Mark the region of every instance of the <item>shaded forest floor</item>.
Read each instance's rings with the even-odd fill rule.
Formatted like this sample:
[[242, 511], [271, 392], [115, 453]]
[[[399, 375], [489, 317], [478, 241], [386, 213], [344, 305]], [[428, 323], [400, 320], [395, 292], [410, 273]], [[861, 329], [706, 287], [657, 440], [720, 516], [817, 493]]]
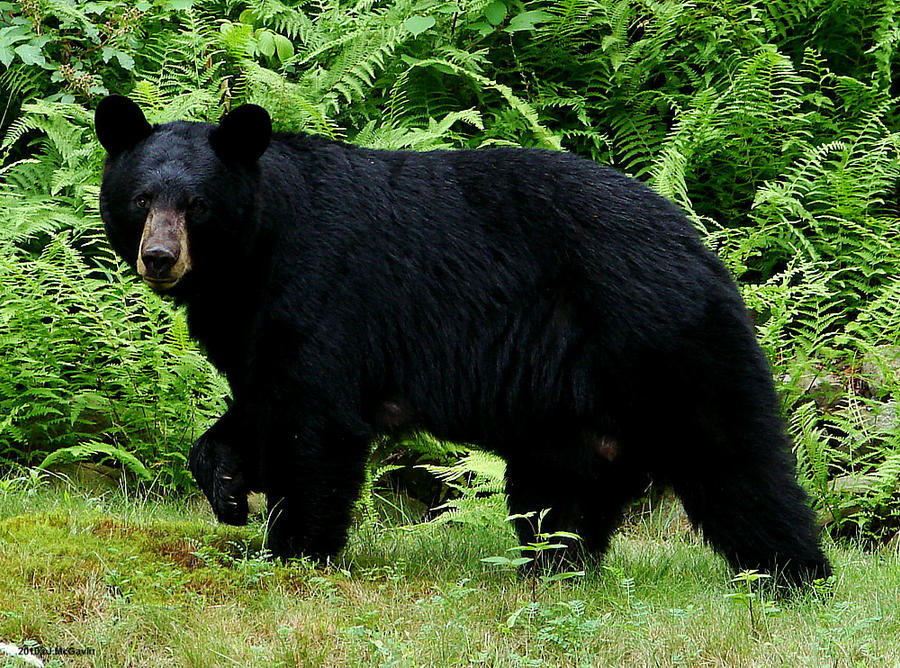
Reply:
[[[829, 595], [801, 594], [785, 601], [757, 591], [750, 602], [722, 562], [687, 529], [676, 511], [664, 508], [624, 528], [603, 564], [579, 578], [543, 586], [481, 562], [482, 557], [508, 554], [514, 538], [502, 520], [492, 527], [447, 526], [391, 527], [369, 522], [358, 526], [340, 559], [326, 567], [300, 561], [283, 567], [263, 558], [261, 523], [238, 529], [216, 524], [205, 502], [197, 498], [134, 497], [121, 490], [92, 493], [66, 483], [21, 479], [0, 480], [0, 641], [41, 652], [42, 647], [68, 650], [70, 655], [41, 655], [45, 666], [718, 666], [900, 666], [900, 558], [895, 547], [873, 552], [845, 546], [828, 546], [838, 574]], [[0, 667], [30, 665], [0, 652]]]

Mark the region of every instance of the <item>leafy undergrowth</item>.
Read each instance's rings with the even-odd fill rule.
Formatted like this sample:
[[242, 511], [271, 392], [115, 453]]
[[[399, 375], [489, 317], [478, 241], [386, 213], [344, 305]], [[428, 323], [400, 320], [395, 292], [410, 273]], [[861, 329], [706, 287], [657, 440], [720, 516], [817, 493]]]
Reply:
[[[844, 665], [891, 666], [900, 664], [896, 610], [900, 608], [900, 560], [894, 547], [875, 553], [830, 546], [838, 574], [830, 595], [803, 594], [785, 601], [755, 591], [753, 613], [723, 563], [689, 532], [676, 512], [664, 510], [626, 527], [616, 540], [608, 559], [585, 576], [532, 591], [529, 582], [480, 562], [483, 557], [505, 554], [514, 541], [501, 519], [490, 528], [446, 526], [408, 528], [361, 525], [340, 560], [326, 566], [299, 561], [283, 567], [264, 558], [260, 523], [237, 529], [215, 524], [206, 506], [197, 499], [134, 497], [120, 491], [95, 495], [64, 484], [0, 480], [0, 643], [89, 650], [88, 656], [43, 656], [45, 666], [376, 666], [426, 666], [693, 665], [716, 666]], [[29, 665], [0, 653], [0, 667]]]

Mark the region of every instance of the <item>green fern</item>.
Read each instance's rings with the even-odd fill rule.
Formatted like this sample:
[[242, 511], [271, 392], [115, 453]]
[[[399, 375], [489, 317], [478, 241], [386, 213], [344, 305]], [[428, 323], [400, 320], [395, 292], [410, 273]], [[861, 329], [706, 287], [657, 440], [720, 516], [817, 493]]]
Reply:
[[505, 479], [506, 463], [497, 456], [479, 450], [471, 450], [455, 464], [450, 466], [425, 465], [421, 466], [456, 491], [460, 495], [435, 509], [446, 511], [433, 518], [432, 524], [441, 525], [450, 522], [481, 525], [495, 522], [506, 514]]
[[[840, 521], [874, 538], [896, 532], [898, 521], [888, 492], [895, 479], [897, 436], [868, 429], [858, 418], [898, 399], [897, 383], [870, 388], [859, 366], [873, 351], [900, 343], [900, 221], [895, 184], [900, 178], [900, 117], [891, 87], [898, 63], [898, 12], [895, 0], [854, 3], [827, 0], [682, 2], [678, 0], [551, 0], [538, 5], [469, 0], [457, 2], [346, 0], [235, 0], [141, 5], [49, 1], [16, 18], [45, 64], [28, 66], [14, 50], [0, 53], [11, 64], [0, 77], [3, 140], [0, 153], [0, 356], [0, 457], [37, 463], [52, 450], [97, 442], [132, 453], [151, 470], [159, 467], [173, 484], [184, 484], [183, 461], [190, 437], [222, 409], [227, 387], [188, 340], [183, 317], [135, 283], [105, 242], [96, 202], [103, 154], [92, 134], [90, 107], [107, 91], [131, 94], [155, 123], [181, 118], [211, 121], [236, 104], [255, 101], [271, 110], [278, 130], [305, 131], [381, 148], [421, 150], [501, 144], [564, 148], [625, 170], [680, 204], [737, 278], [780, 379], [800, 368], [831, 371], [847, 381], [834, 407], [816, 407], [802, 389], [786, 383], [784, 398], [804, 477], [823, 509], [838, 517], [856, 503], [856, 516]], [[459, 452], [419, 436], [389, 446], [439, 464], [452, 461]], [[503, 505], [496, 486], [483, 497], [459, 490], [462, 515], [485, 501]], [[397, 464], [382, 446], [373, 454], [373, 482]], [[869, 481], [866, 492], [833, 489], [840, 478]], [[289, 49], [266, 56], [262, 38], [289, 40]], [[406, 22], [423, 16], [434, 25], [413, 35]], [[527, 12], [539, 12], [540, 22], [522, 21]]]
[[98, 441], [88, 441], [80, 445], [61, 448], [49, 454], [38, 467], [44, 469], [63, 463], [78, 462], [96, 459], [98, 455], [104, 458], [111, 459], [122, 465], [124, 469], [131, 473], [141, 480], [148, 481], [153, 478], [152, 474], [134, 455], [127, 451]]

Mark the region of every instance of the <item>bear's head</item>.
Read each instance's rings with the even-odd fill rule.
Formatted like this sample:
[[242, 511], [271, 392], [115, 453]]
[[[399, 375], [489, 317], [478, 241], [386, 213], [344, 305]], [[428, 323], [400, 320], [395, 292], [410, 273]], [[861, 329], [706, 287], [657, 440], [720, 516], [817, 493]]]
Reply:
[[253, 232], [255, 191], [258, 172], [257, 162], [268, 147], [272, 134], [270, 115], [258, 105], [241, 105], [223, 117], [218, 126], [203, 123], [177, 122], [151, 126], [138, 106], [126, 97], [114, 95], [101, 100], [95, 113], [95, 128], [99, 141], [108, 153], [101, 190], [100, 207], [109, 240], [116, 252], [134, 267], [147, 284], [157, 291], [169, 291], [205, 263], [214, 263], [237, 275], [242, 271], [238, 260]]

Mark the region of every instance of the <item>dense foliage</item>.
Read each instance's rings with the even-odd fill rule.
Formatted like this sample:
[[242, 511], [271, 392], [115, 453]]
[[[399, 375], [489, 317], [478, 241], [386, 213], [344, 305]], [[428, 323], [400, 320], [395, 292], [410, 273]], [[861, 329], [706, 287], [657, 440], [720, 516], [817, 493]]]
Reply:
[[[90, 110], [106, 92], [129, 93], [155, 122], [185, 117], [213, 121], [228, 107], [248, 100], [268, 107], [281, 129], [314, 132], [377, 147], [419, 149], [508, 144], [564, 148], [629, 172], [681, 204], [738, 278], [779, 377], [802, 474], [834, 529], [883, 538], [898, 531], [900, 299], [900, 238], [896, 186], [900, 170], [900, 127], [893, 87], [899, 68], [900, 7], [891, 0], [699, 0], [695, 2], [604, 0], [399, 0], [395, 2], [332, 0], [286, 3], [279, 0], [26, 0], [0, 3], [0, 84], [4, 106], [0, 207], [0, 458], [30, 465], [47, 457], [105, 457], [168, 485], [182, 485], [186, 449], [193, 435], [223, 409], [227, 389], [187, 338], [183, 319], [119, 267], [104, 244], [96, 203], [103, 154], [90, 133]], [[410, 447], [430, 452], [440, 449], [422, 438]], [[660, 399], [647, 387], [647, 411]]]

